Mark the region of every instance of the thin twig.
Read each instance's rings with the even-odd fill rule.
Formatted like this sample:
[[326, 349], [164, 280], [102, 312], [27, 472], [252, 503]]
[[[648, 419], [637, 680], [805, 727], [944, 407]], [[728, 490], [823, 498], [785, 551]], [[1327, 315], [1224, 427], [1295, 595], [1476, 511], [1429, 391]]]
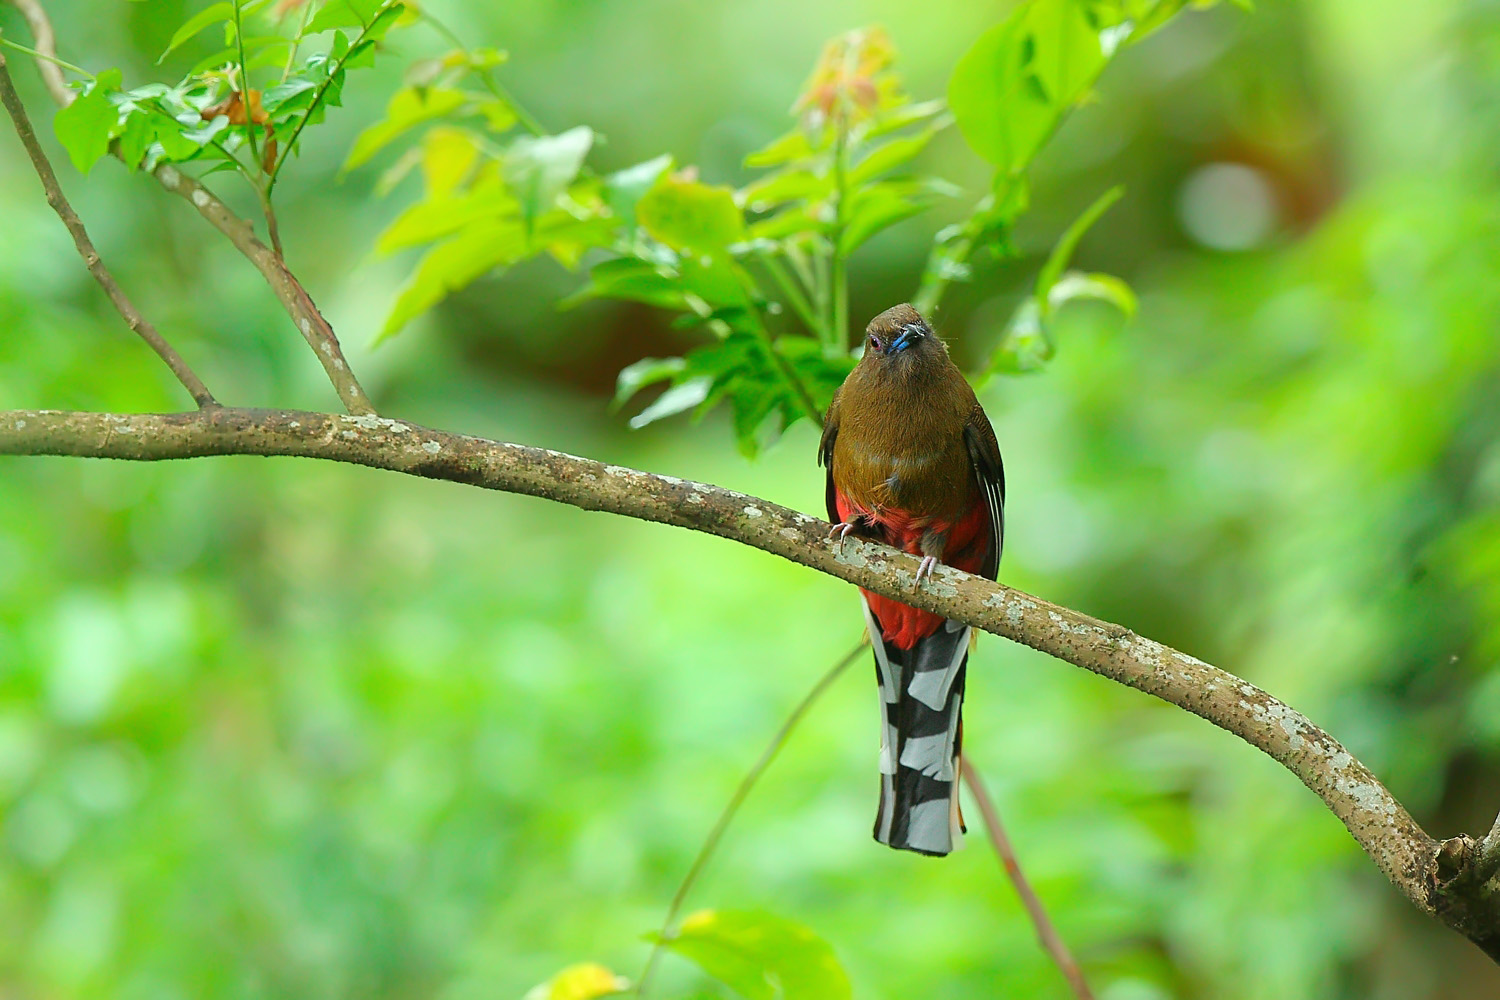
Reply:
[[837, 679], [866, 647], [868, 640], [864, 638], [827, 671], [791, 712], [755, 763], [741, 781], [708, 835], [670, 903], [660, 931], [653, 942], [646, 965], [633, 991], [637, 998], [643, 997], [659, 960], [663, 943], [668, 939], [686, 897], [711, 858], [742, 804], [761, 776], [772, 762], [795, 728], [817, 700]]
[[1078, 964], [1057, 932], [1042, 903], [1023, 872], [996, 808], [971, 760], [964, 754], [961, 758], [961, 774], [983, 817], [990, 842], [1035, 928], [1039, 941], [1059, 968], [1078, 1000], [1093, 1000], [1093, 996]]
[[62, 191], [51, 165], [38, 141], [22, 102], [14, 87], [4, 55], [0, 52], [0, 99], [9, 115], [46, 193], [46, 199], [71, 234], [78, 252], [88, 269], [132, 331], [138, 334], [168, 366], [200, 408], [217, 405], [216, 400], [190, 367], [133, 305], [104, 264], [81, 221]]
[[58, 104], [65, 106], [71, 102], [75, 96], [66, 83], [61, 71], [62, 67], [57, 59], [55, 37], [49, 18], [36, 0], [9, 0], [19, 10], [28, 25], [37, 51], [41, 56], [38, 69], [48, 90]]

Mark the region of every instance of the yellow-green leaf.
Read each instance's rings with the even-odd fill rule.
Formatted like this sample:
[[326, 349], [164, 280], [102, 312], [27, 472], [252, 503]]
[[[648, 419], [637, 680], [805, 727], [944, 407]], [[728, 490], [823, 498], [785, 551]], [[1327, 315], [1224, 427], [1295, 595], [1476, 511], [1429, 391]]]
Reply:
[[643, 196], [637, 206], [637, 214], [640, 224], [652, 237], [676, 249], [715, 254], [730, 245], [745, 239], [745, 227], [742, 213], [730, 188], [709, 185], [677, 175], [666, 174]]

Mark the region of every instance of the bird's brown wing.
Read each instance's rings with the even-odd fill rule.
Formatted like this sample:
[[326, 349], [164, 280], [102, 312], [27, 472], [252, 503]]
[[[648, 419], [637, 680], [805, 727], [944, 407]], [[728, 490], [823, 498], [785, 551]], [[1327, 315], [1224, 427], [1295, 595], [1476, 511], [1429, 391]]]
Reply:
[[818, 452], [818, 463], [826, 468], [825, 500], [829, 523], [836, 524], [840, 522], [836, 502], [836, 489], [833, 476], [833, 453], [839, 425], [839, 394], [836, 393], [828, 409]]
[[964, 428], [964, 439], [975, 478], [985, 497], [990, 513], [990, 535], [989, 544], [980, 574], [992, 580], [997, 578], [998, 565], [1003, 548], [1005, 488], [1003, 465], [997, 438], [981, 405], [976, 401]]

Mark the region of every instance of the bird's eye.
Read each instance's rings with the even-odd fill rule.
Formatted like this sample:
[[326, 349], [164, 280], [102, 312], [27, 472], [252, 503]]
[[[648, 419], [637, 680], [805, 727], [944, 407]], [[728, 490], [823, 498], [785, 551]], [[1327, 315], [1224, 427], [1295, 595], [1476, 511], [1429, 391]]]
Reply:
[[871, 348], [877, 352], [882, 350], [882, 345], [880, 340], [874, 335], [870, 335], [868, 338], [868, 342]]

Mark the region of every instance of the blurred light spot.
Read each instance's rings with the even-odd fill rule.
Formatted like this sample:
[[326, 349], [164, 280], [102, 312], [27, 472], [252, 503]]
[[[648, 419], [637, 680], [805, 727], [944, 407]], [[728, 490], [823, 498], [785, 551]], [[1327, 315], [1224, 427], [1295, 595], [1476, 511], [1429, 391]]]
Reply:
[[1263, 242], [1275, 227], [1277, 212], [1273, 191], [1261, 173], [1245, 165], [1230, 163], [1214, 163], [1201, 168], [1187, 178], [1182, 189], [1179, 201], [1179, 212], [1183, 226], [1194, 240], [1213, 249], [1228, 251], [1249, 249]]
[[38, 763], [41, 755], [41, 743], [40, 726], [36, 720], [19, 714], [0, 716], [0, 803], [13, 798], [30, 778]]
[[55, 656], [47, 676], [48, 702], [54, 715], [65, 722], [84, 723], [97, 720], [109, 707], [126, 673], [124, 629], [115, 610], [101, 599], [91, 596], [79, 596], [60, 605], [53, 625]]
[[39, 930], [38, 955], [59, 979], [76, 987], [106, 962], [114, 948], [118, 919], [118, 902], [113, 891], [107, 885], [83, 883], [75, 879], [63, 884], [53, 895], [45, 921]]
[[31, 795], [7, 818], [5, 826], [6, 837], [16, 857], [38, 868], [52, 867], [68, 850], [75, 839], [75, 824], [69, 813], [60, 802], [48, 796]]
[[115, 746], [94, 746], [80, 749], [74, 753], [66, 768], [66, 779], [72, 799], [82, 807], [96, 813], [117, 812], [131, 804], [138, 797], [141, 781], [138, 762], [127, 755], [122, 748]]

